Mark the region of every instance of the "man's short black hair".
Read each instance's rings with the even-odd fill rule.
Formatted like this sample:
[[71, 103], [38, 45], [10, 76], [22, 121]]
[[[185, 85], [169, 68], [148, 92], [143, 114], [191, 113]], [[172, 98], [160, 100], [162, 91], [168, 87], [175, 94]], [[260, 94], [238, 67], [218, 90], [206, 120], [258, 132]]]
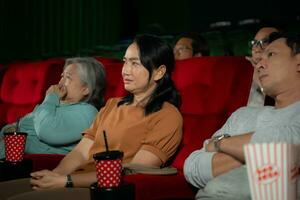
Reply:
[[281, 38], [285, 38], [287, 46], [291, 48], [293, 56], [300, 53], [300, 35], [298, 34], [290, 34], [282, 32], [274, 32], [269, 35], [268, 43], [270, 43], [276, 40]]

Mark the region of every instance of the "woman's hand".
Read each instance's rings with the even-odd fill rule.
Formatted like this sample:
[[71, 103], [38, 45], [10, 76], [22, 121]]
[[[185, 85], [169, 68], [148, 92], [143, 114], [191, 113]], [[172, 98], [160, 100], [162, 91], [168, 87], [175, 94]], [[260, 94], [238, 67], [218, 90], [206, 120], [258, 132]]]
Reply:
[[52, 171], [46, 170], [41, 170], [43, 171], [39, 171], [32, 173], [31, 172], [31, 177], [32, 177], [30, 181], [31, 184], [33, 189], [36, 190], [49, 189], [56, 188], [60, 188], [65, 187], [66, 181], [67, 181], [67, 177], [63, 175], [61, 175]]
[[62, 84], [59, 84], [55, 85], [51, 85], [48, 89], [46, 93], [47, 94], [52, 93], [56, 93], [60, 98], [60, 99], [65, 96], [67, 92], [65, 86], [61, 85]]

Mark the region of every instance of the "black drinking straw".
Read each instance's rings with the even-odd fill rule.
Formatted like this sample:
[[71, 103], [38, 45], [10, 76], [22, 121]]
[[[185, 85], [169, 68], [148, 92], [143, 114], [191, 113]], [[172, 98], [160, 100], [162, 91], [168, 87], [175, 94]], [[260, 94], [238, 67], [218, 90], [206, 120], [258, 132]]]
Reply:
[[19, 132], [19, 126], [20, 118], [18, 118], [16, 122], [16, 128], [15, 132]]
[[108, 145], [105, 129], [103, 132], [104, 140], [107, 153], [109, 151], [108, 146]]

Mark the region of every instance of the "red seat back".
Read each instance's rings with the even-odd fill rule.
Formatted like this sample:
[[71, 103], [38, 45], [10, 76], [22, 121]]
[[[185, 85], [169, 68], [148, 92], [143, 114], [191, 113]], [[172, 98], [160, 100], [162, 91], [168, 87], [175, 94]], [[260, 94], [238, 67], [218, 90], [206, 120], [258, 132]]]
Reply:
[[173, 166], [179, 169], [182, 169], [184, 161], [191, 152], [202, 147], [203, 141], [208, 138], [218, 129], [219, 129], [233, 111], [242, 106], [246, 105], [249, 94], [252, 78], [252, 67], [244, 58], [238, 57], [200, 57], [181, 61], [177, 61], [173, 77], [175, 84], [181, 95], [182, 99], [181, 113], [182, 113], [184, 122], [183, 127], [183, 140], [179, 150], [173, 162]]
[[3, 79], [1, 86], [0, 94], [1, 102], [0, 106], [1, 114], [0, 124], [2, 125], [5, 123], [12, 123], [18, 118], [22, 116], [31, 111], [35, 105], [43, 100], [46, 91], [50, 85], [58, 83], [63, 67], [64, 63], [64, 59], [50, 59], [48, 60], [39, 61], [33, 62], [18, 62], [9, 64], [5, 73]]
[[125, 95], [125, 92], [123, 84], [122, 76], [121, 71], [122, 73], [123, 62], [116, 62], [114, 63], [108, 63], [104, 65], [106, 73], [107, 86], [106, 87], [105, 98], [106, 100], [112, 97], [120, 97]]

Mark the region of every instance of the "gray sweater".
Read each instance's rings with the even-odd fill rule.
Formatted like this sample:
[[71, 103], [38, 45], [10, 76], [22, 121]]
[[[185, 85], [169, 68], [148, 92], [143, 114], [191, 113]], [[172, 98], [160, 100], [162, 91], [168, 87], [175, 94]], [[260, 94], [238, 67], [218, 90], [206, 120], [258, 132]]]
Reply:
[[[221, 129], [217, 131], [214, 135], [226, 134], [235, 135], [239, 135], [250, 132], [254, 132], [250, 143], [277, 142], [286, 142], [296, 144], [300, 144], [300, 103], [299, 101], [287, 107], [279, 109], [275, 109], [274, 107], [266, 106], [261, 108], [249, 107], [243, 107], [234, 112]], [[195, 151], [185, 160], [184, 169], [184, 174], [187, 181], [196, 187], [201, 188], [205, 187], [206, 183], [212, 179], [212, 158], [215, 153], [213, 152], [205, 152], [204, 148]]]

